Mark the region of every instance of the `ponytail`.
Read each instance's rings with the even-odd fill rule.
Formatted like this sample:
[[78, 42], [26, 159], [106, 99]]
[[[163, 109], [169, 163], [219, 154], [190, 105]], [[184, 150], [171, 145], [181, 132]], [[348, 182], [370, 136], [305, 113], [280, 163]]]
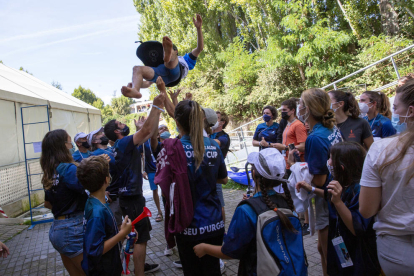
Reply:
[[340, 90], [332, 90], [327, 93], [332, 94], [336, 101], [337, 102], [343, 101], [344, 103], [343, 110], [345, 113], [348, 112], [350, 113], [351, 117], [355, 119], [359, 118], [360, 112], [359, 106], [358, 103], [352, 93], [347, 91], [347, 92]]
[[334, 111], [330, 107], [330, 99], [328, 95], [324, 90], [317, 88], [312, 88], [302, 92], [301, 98], [305, 106], [309, 108], [310, 113], [317, 122], [321, 122], [323, 126], [329, 129], [332, 129], [336, 123]]
[[200, 166], [203, 159], [205, 150], [204, 143], [203, 131], [204, 121], [204, 113], [198, 103], [194, 101], [185, 100], [178, 103], [175, 109], [174, 116], [177, 121], [181, 126], [185, 132], [187, 132], [190, 138], [194, 153], [194, 157], [196, 166], [196, 171]]
[[377, 111], [385, 117], [391, 119], [392, 113], [390, 107], [390, 103], [388, 98], [385, 94], [385, 93], [377, 91], [366, 91], [362, 94], [366, 94], [369, 98], [371, 103], [372, 102], [376, 102], [376, 105]]

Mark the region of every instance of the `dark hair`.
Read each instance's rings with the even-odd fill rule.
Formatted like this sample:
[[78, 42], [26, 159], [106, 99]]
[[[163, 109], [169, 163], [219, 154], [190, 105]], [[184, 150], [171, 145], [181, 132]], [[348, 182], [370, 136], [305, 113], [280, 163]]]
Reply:
[[332, 146], [330, 150], [331, 157], [334, 174], [334, 179], [338, 181], [343, 187], [346, 187], [359, 182], [361, 178], [363, 166], [366, 154], [366, 150], [358, 143], [354, 142], [341, 142]]
[[116, 124], [116, 120], [114, 119], [105, 124], [104, 129], [105, 136], [108, 137], [109, 140], [116, 141], [118, 138], [114, 131], [118, 129], [118, 125]]
[[379, 113], [388, 118], [391, 119], [392, 113], [390, 107], [390, 103], [388, 98], [383, 92], [377, 91], [366, 91], [362, 94], [366, 94], [369, 98], [371, 103], [372, 102], [376, 102], [376, 106]]
[[[285, 197], [288, 204], [289, 208], [293, 213], [294, 209], [294, 206], [292, 198], [286, 182], [282, 181], [274, 180], [267, 179], [260, 175], [253, 164], [251, 170], [255, 177], [255, 182], [260, 188], [264, 201], [269, 208], [273, 210], [278, 207], [277, 204], [271, 201], [267, 193], [267, 190], [282, 184], [285, 193]], [[281, 221], [283, 227], [292, 232], [296, 232], [296, 230], [286, 215], [278, 209], [276, 211]]]
[[272, 119], [275, 120], [277, 118], [278, 114], [277, 109], [275, 107], [269, 105], [265, 106], [262, 110], [262, 115], [264, 111], [264, 110], [269, 109], [271, 111], [272, 115]]
[[173, 45], [173, 49], [174, 51], [178, 51], [178, 49], [176, 45], [174, 43]]
[[359, 118], [360, 112], [359, 106], [357, 101], [351, 92], [340, 90], [332, 90], [328, 92], [328, 93], [332, 94], [334, 98], [335, 98], [337, 102], [343, 101], [344, 102], [343, 111], [346, 113], [348, 110], [351, 115], [351, 117], [355, 119]]
[[67, 140], [69, 136], [65, 130], [61, 129], [57, 129], [48, 132], [43, 139], [42, 144], [42, 150], [40, 160], [40, 164], [43, 172], [42, 181], [41, 181], [43, 185], [45, 190], [49, 190], [52, 187], [54, 174], [57, 167], [60, 163], [72, 163], [74, 162], [71, 154], [66, 145]]
[[283, 101], [281, 105], [285, 105], [287, 106], [289, 110], [294, 110], [294, 114], [296, 115], [297, 101], [297, 99], [292, 97], [293, 98], [291, 98], [287, 100]]
[[187, 132], [190, 137], [191, 142], [194, 152], [194, 156], [196, 167], [196, 171], [200, 166], [203, 160], [205, 151], [203, 134], [204, 120], [205, 116], [203, 111], [198, 103], [194, 101], [185, 100], [178, 103], [175, 109], [174, 116], [175, 120], [178, 122], [185, 132]]
[[404, 85], [409, 81], [413, 79], [414, 79], [414, 73], [410, 73], [405, 76], [401, 77], [398, 81], [398, 87], [400, 87]]
[[222, 128], [223, 129], [225, 129], [229, 122], [229, 119], [227, 114], [223, 112], [217, 111], [216, 114], [220, 114], [221, 116], [220, 120], [225, 122]]
[[100, 189], [105, 183], [106, 179], [109, 175], [109, 165], [108, 161], [106, 161], [104, 157], [100, 156], [92, 156], [82, 160], [77, 169], [77, 178], [84, 188], [88, 190], [92, 193]]

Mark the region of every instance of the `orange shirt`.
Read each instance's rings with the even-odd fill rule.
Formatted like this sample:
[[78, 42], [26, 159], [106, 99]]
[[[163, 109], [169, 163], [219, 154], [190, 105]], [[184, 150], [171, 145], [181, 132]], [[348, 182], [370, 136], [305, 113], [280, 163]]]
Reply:
[[[282, 143], [287, 146], [292, 143], [296, 146], [300, 144], [305, 142], [307, 138], [307, 131], [305, 126], [300, 120], [296, 119], [293, 123], [288, 123], [284, 130], [283, 135], [283, 141]], [[287, 169], [291, 168], [287, 161], [288, 157], [288, 150], [285, 157]], [[302, 161], [304, 162], [304, 152], [300, 152], [300, 156]]]

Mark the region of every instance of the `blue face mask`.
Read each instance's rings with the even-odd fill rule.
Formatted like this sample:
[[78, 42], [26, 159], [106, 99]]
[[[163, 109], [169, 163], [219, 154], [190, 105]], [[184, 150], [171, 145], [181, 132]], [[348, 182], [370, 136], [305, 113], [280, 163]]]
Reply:
[[394, 113], [393, 115], [392, 113], [392, 124], [395, 129], [396, 127], [399, 122], [399, 115]]
[[166, 131], [162, 133], [161, 132], [160, 137], [162, 139], [167, 139], [172, 135], [167, 131]]
[[266, 114], [263, 115], [263, 119], [265, 122], [269, 122], [272, 118], [272, 117]]
[[72, 142], [72, 147], [73, 148], [69, 149], [71, 156], [76, 150], [75, 145], [72, 141], [71, 144]]

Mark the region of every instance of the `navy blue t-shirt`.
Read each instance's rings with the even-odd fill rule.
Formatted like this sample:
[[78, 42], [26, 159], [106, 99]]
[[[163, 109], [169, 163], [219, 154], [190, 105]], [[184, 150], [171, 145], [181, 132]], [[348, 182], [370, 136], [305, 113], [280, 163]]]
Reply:
[[114, 145], [115, 153], [114, 151], [115, 162], [114, 171], [112, 177], [112, 182], [110, 186], [118, 187], [118, 192], [119, 196], [135, 196], [142, 195], [142, 184], [141, 161], [141, 156], [138, 147], [134, 146], [133, 135], [129, 135], [117, 140]]
[[[99, 149], [99, 148], [94, 151], [90, 152], [90, 156], [98, 156], [103, 154], [107, 154], [110, 158], [111, 159], [109, 163], [109, 170], [111, 177], [114, 173], [115, 167], [115, 159], [114, 154], [112, 150], [108, 148], [109, 149]], [[116, 187], [112, 185], [111, 185], [106, 189], [112, 194], [118, 194], [118, 187]]]
[[363, 117], [368, 121], [372, 131], [373, 137], [378, 137], [383, 138], [391, 136], [396, 134], [396, 131], [392, 125], [392, 123], [390, 119], [386, 117], [379, 113], [376, 117], [371, 120], [368, 119], [368, 116]]
[[[256, 129], [253, 139], [260, 142], [264, 138], [266, 142], [271, 143], [277, 143], [279, 124], [275, 122], [270, 126], [267, 126], [266, 123], [259, 124]], [[261, 151], [262, 147], [260, 147]]]
[[115, 275], [120, 275], [122, 271], [122, 265], [120, 257], [120, 253], [121, 243], [117, 244], [103, 255], [104, 242], [113, 237], [118, 233], [118, 228], [114, 216], [107, 203], [105, 205], [95, 198], [91, 196], [86, 203], [84, 215], [84, 234], [83, 247], [84, 257], [81, 264], [86, 275], [106, 275], [110, 276]]
[[202, 162], [197, 172], [195, 167], [194, 152], [189, 135], [184, 135], [181, 140], [187, 159], [187, 170], [190, 186], [194, 188], [195, 195], [193, 195], [194, 211], [194, 217], [191, 223], [180, 235], [182, 239], [191, 240], [199, 240], [224, 234], [224, 222], [222, 218], [221, 205], [216, 189], [217, 179], [223, 179], [227, 177], [227, 172], [223, 157], [218, 145], [213, 139], [204, 137], [205, 154]]
[[144, 144], [139, 146], [139, 150], [141, 154], [145, 152], [145, 172], [148, 173], [155, 173], [156, 171], [156, 162], [157, 156], [161, 149], [161, 144], [159, 141], [155, 151], [152, 150], [151, 145], [150, 138], [149, 140], [144, 143]]
[[90, 156], [90, 152], [88, 151], [87, 153], [83, 153], [78, 150], [76, 151], [72, 154], [72, 156], [74, 160], [74, 161], [79, 163], [84, 159], [89, 157]]
[[[220, 142], [220, 148], [224, 158], [226, 158], [227, 154], [229, 150], [230, 144], [230, 139], [228, 135], [228, 134], [223, 131], [219, 131], [221, 132], [214, 133], [210, 135], [210, 138], [219, 140]], [[217, 137], [218, 135], [218, 139]]]
[[85, 190], [78, 180], [76, 175], [77, 169], [76, 165], [69, 163], [60, 163], [57, 168], [53, 180], [53, 184], [50, 190], [45, 190], [45, 201], [51, 202], [52, 208], [52, 212], [55, 218], [59, 217], [57, 216], [67, 215], [78, 212], [83, 211], [85, 207], [85, 203], [88, 198], [88, 196], [85, 191]]

